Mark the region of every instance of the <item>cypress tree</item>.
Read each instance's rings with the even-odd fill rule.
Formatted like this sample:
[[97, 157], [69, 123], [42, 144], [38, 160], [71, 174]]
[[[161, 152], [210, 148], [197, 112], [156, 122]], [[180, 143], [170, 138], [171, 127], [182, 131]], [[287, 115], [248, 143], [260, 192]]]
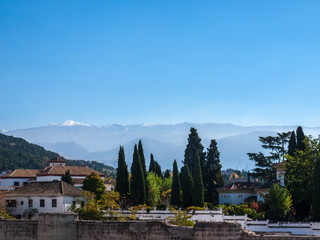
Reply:
[[203, 166], [205, 155], [203, 151], [204, 149], [203, 145], [201, 143], [201, 139], [198, 135], [197, 131], [195, 128], [191, 128], [190, 131], [190, 133], [188, 139], [188, 143], [186, 146], [184, 157], [184, 164], [188, 164], [191, 174], [193, 174], [194, 170], [194, 161], [196, 153], [197, 152], [198, 152], [200, 159], [200, 165], [202, 170], [203, 168]]
[[135, 144], [133, 156], [133, 160], [131, 168], [130, 191], [132, 203], [135, 205], [141, 204], [145, 204], [146, 202], [145, 180], [144, 173], [142, 169], [142, 164], [140, 158], [140, 156], [138, 152], [137, 145]]
[[138, 148], [138, 152], [140, 157], [141, 165], [142, 163], [142, 169], [146, 180], [147, 175], [146, 174], [146, 164], [145, 159], [144, 152], [141, 140], [139, 140]]
[[320, 196], [320, 161], [319, 157], [316, 161], [316, 164], [314, 169], [313, 180], [313, 187], [312, 204], [312, 217], [314, 221], [320, 221], [320, 200], [319, 202]]
[[182, 198], [182, 204], [184, 208], [186, 208], [190, 206], [192, 206], [193, 196], [193, 187], [194, 189], [193, 183], [194, 185], [193, 181], [191, 173], [190, 173], [188, 165], [184, 165], [181, 169], [181, 180]]
[[297, 131], [296, 129], [297, 137], [297, 149], [303, 151], [305, 150], [305, 146], [306, 147], [304, 142], [303, 142], [305, 138], [305, 136], [303, 130], [301, 126], [298, 126]]
[[297, 144], [296, 139], [295, 131], [292, 131], [290, 139], [288, 145], [288, 154], [292, 156], [293, 156], [297, 148]]
[[155, 162], [155, 173], [161, 178], [163, 178], [160, 164], [156, 161]]
[[204, 203], [204, 188], [203, 184], [201, 168], [200, 163], [200, 158], [198, 153], [197, 151], [195, 156], [194, 163], [194, 175], [193, 173], [194, 181], [194, 186], [193, 205], [196, 206], [203, 207]]
[[173, 167], [173, 177], [172, 181], [171, 194], [170, 205], [178, 207], [182, 206], [181, 205], [182, 200], [181, 197], [181, 186], [180, 182], [178, 169], [176, 160], [174, 160]]
[[170, 171], [171, 170], [167, 169], [164, 174], [164, 178], [168, 178], [172, 175], [170, 175]]
[[68, 170], [66, 171], [64, 176], [62, 176], [61, 181], [67, 182], [68, 183], [72, 185], [74, 185], [74, 183], [71, 176], [70, 171], [71, 170]]
[[209, 147], [207, 150], [206, 159], [205, 159], [203, 175], [203, 182], [205, 189], [205, 201], [210, 203], [217, 204], [219, 199], [219, 195], [217, 191], [218, 188], [223, 186], [224, 182], [221, 170], [222, 166], [220, 163], [220, 154], [217, 147], [217, 143], [216, 140], [212, 139]]
[[118, 157], [118, 164], [116, 182], [116, 186], [115, 190], [120, 193], [121, 196], [129, 194], [129, 177], [128, 168], [125, 159], [124, 147], [120, 146]]
[[152, 153], [150, 157], [149, 172], [154, 172], [155, 174], [156, 169], [155, 171], [156, 168], [154, 158]]

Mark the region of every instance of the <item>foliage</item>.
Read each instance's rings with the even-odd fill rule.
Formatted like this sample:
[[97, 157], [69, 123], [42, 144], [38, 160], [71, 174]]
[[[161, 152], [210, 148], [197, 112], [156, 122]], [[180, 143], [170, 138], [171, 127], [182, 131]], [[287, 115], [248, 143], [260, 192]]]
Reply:
[[138, 147], [138, 151], [140, 159], [142, 165], [142, 169], [144, 174], [145, 180], [147, 176], [146, 173], [146, 164], [145, 159], [144, 152], [141, 140], [139, 140]]
[[75, 208], [75, 205], [72, 210], [72, 211], [78, 214], [79, 215], [79, 219], [84, 220], [101, 220], [103, 217], [103, 213], [100, 209], [100, 208], [99, 204], [98, 204], [94, 194], [89, 192], [85, 192], [83, 196], [85, 197], [85, 201], [84, 205], [79, 208]]
[[273, 167], [275, 163], [278, 163], [284, 160], [284, 156], [287, 152], [285, 148], [288, 142], [291, 132], [284, 132], [282, 133], [277, 133], [277, 136], [259, 137], [259, 140], [262, 144], [262, 148], [270, 150], [269, 156], [265, 156], [262, 152], [256, 153], [248, 153], [249, 159], [255, 162], [255, 168], [251, 176], [261, 178], [267, 182], [273, 182], [276, 177], [276, 172]]
[[184, 157], [184, 161], [183, 163], [188, 165], [190, 171], [193, 176], [194, 170], [194, 161], [196, 154], [197, 151], [198, 153], [200, 158], [200, 162], [201, 170], [203, 169], [203, 165], [205, 157], [205, 153], [203, 152], [204, 148], [202, 144], [201, 143], [201, 139], [198, 135], [197, 131], [195, 128], [191, 128], [190, 131], [189, 137], [188, 138], [188, 142], [186, 146]]
[[221, 205], [220, 207], [224, 208], [223, 209], [223, 213], [226, 215], [243, 215], [247, 214], [248, 217], [253, 219], [256, 220], [264, 220], [264, 214], [263, 212], [257, 213], [257, 211], [255, 209], [251, 208], [246, 204], [242, 204], [238, 205]]
[[204, 188], [203, 184], [201, 168], [200, 163], [200, 158], [198, 153], [197, 151], [195, 156], [194, 163], [194, 175], [193, 173], [194, 178], [193, 203], [194, 207], [195, 206], [203, 207], [204, 203]]
[[95, 194], [98, 200], [101, 198], [102, 194], [104, 194], [106, 189], [106, 188], [103, 181], [100, 176], [95, 173], [92, 173], [86, 177], [83, 182], [83, 186], [82, 189], [90, 192]]
[[11, 219], [15, 218], [11, 216], [7, 213], [6, 208], [6, 192], [4, 191], [0, 191], [0, 219]]
[[265, 214], [267, 219], [269, 219], [273, 221], [282, 221], [287, 220], [290, 216], [291, 211], [292, 207], [292, 202], [291, 195], [288, 190], [284, 187], [280, 187], [279, 183], [275, 183], [270, 191], [268, 195], [265, 196], [266, 213]]
[[65, 173], [65, 175], [61, 177], [61, 181], [63, 181], [68, 183], [72, 185], [74, 185], [74, 183], [71, 176], [70, 171], [71, 170], [67, 170]]
[[196, 211], [206, 210], [204, 209], [206, 208], [195, 206], [190, 206], [186, 208], [187, 213], [188, 212], [192, 211], [194, 213]]
[[145, 204], [146, 202], [146, 194], [145, 179], [141, 161], [140, 162], [140, 157], [138, 152], [137, 145], [134, 146], [133, 160], [131, 168], [130, 190], [131, 199], [133, 204], [136, 205], [141, 204]]
[[188, 226], [193, 227], [195, 223], [193, 222], [195, 221], [190, 220], [192, 216], [189, 216], [187, 213], [187, 211], [184, 211], [172, 209], [171, 212], [172, 213], [174, 214], [174, 217], [169, 217], [167, 218], [169, 222], [170, 223], [174, 225], [183, 226]]
[[314, 190], [313, 183], [314, 185], [313, 178], [316, 161], [319, 159], [320, 147], [320, 138], [312, 139], [308, 137], [304, 140], [305, 146], [305, 150], [303, 151], [299, 150], [295, 152], [294, 156], [287, 155], [286, 165], [285, 166], [286, 170], [285, 179], [286, 186], [292, 196], [293, 205], [295, 212], [294, 216], [296, 220], [304, 220], [309, 218], [310, 214], [312, 199], [313, 190]]
[[91, 168], [97, 171], [107, 174], [107, 175], [111, 175], [115, 174], [115, 169], [112, 167], [96, 161], [75, 160], [70, 160], [66, 159], [66, 165], [69, 166], [86, 166]]
[[181, 190], [181, 186], [180, 182], [179, 173], [176, 160], [174, 160], [173, 167], [173, 177], [171, 191], [171, 197], [170, 204], [173, 206], [180, 207], [182, 202]]
[[161, 193], [162, 180], [158, 175], [153, 172], [149, 172], [147, 175], [148, 193], [148, 197], [147, 201], [150, 207], [151, 206], [156, 206], [158, 203], [160, 199]]
[[161, 167], [158, 162], [154, 160], [153, 154], [151, 154], [150, 159], [149, 172], [153, 172], [157, 174], [158, 176], [162, 178], [162, 174]]
[[218, 204], [219, 200], [219, 195], [217, 191], [218, 188], [223, 186], [224, 182], [223, 177], [221, 171], [222, 166], [220, 162], [220, 154], [217, 147], [217, 142], [213, 139], [210, 144], [209, 148], [207, 150], [203, 171], [203, 182], [205, 190], [205, 201], [210, 203], [217, 204]]
[[297, 149], [303, 151], [305, 150], [306, 146], [304, 140], [305, 140], [305, 136], [303, 130], [301, 126], [298, 126], [297, 131], [296, 129], [297, 137]]
[[294, 156], [294, 154], [297, 149], [297, 145], [295, 131], [292, 131], [290, 139], [288, 145], [288, 153], [290, 156]]
[[121, 196], [123, 197], [128, 195], [130, 191], [129, 188], [129, 177], [128, 168], [125, 160], [125, 156], [124, 149], [121, 145], [119, 150], [118, 157], [118, 164], [116, 182], [116, 186], [115, 190], [120, 193]]
[[314, 169], [313, 180], [313, 187], [314, 185], [312, 200], [312, 219], [315, 221], [320, 221], [320, 200], [319, 202], [320, 196], [320, 158], [318, 157], [316, 161], [316, 164]]
[[164, 174], [164, 178], [169, 178], [171, 176], [170, 171], [171, 170], [167, 169]]
[[181, 168], [181, 180], [182, 198], [182, 204], [184, 208], [185, 208], [192, 205], [193, 197], [193, 191], [194, 185], [191, 173], [190, 173], [188, 165], [186, 165]]

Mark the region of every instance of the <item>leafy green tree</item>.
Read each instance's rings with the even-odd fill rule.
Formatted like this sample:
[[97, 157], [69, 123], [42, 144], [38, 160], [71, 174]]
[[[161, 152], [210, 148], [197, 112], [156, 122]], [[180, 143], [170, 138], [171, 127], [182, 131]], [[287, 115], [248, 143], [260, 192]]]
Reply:
[[292, 156], [293, 156], [295, 152], [297, 149], [297, 145], [295, 131], [292, 131], [288, 146], [288, 154]]
[[129, 184], [129, 177], [128, 168], [125, 159], [125, 155], [123, 146], [120, 146], [119, 152], [118, 155], [118, 164], [116, 182], [116, 186], [115, 190], [120, 193], [120, 194], [122, 197], [126, 196], [130, 193]]
[[209, 148], [207, 150], [206, 159], [205, 159], [203, 175], [203, 180], [205, 188], [205, 201], [217, 205], [219, 202], [219, 195], [217, 191], [217, 189], [223, 186], [224, 182], [221, 170], [222, 166], [220, 162], [220, 154], [217, 147], [217, 142], [213, 139], [210, 144]]
[[287, 155], [286, 165], [285, 166], [286, 170], [285, 179], [286, 186], [292, 196], [293, 206], [295, 210], [295, 214], [294, 216], [296, 220], [305, 220], [309, 218], [310, 214], [312, 199], [314, 188], [314, 171], [316, 163], [319, 157], [320, 139], [315, 139], [305, 138], [305, 151], [298, 150], [293, 156]]
[[194, 181], [194, 186], [193, 205], [196, 206], [203, 207], [204, 203], [204, 188], [203, 184], [201, 168], [200, 163], [200, 158], [198, 153], [197, 151], [195, 156], [194, 163], [194, 175], [193, 173]]
[[267, 219], [269, 219], [273, 221], [281, 221], [288, 220], [289, 217], [292, 209], [292, 202], [291, 195], [287, 189], [283, 187], [280, 186], [279, 183], [275, 183], [269, 193], [266, 197], [265, 201], [266, 205], [266, 212], [265, 214]]
[[277, 163], [284, 161], [284, 157], [287, 152], [286, 147], [290, 137], [291, 132], [284, 132], [282, 133], [277, 133], [277, 136], [259, 137], [259, 140], [262, 144], [262, 148], [270, 150], [269, 156], [265, 156], [262, 152], [256, 153], [248, 153], [249, 159], [255, 162], [255, 167], [251, 175], [254, 177], [260, 178], [267, 182], [273, 182], [276, 178], [276, 172], [273, 166]]
[[320, 221], [320, 180], [320, 154], [319, 154], [316, 160], [313, 177], [313, 186], [314, 186], [312, 198], [312, 219], [315, 221]]
[[61, 181], [63, 181], [68, 183], [72, 185], [74, 185], [74, 183], [71, 176], [70, 171], [71, 170], [67, 170], [65, 173], [65, 175], [61, 177]]
[[195, 128], [191, 128], [190, 131], [189, 137], [188, 138], [188, 142], [186, 146], [184, 157], [184, 164], [188, 164], [189, 169], [192, 174], [193, 174], [194, 170], [194, 161], [196, 153], [197, 152], [198, 152], [200, 159], [200, 163], [201, 169], [202, 171], [205, 157], [205, 153], [203, 152], [204, 148], [202, 144], [201, 143], [201, 139], [198, 135], [197, 131]]
[[193, 200], [193, 191], [194, 185], [191, 173], [190, 173], [188, 165], [186, 163], [181, 169], [181, 179], [182, 197], [182, 204], [184, 208], [186, 208], [190, 206], [192, 206]]
[[95, 194], [98, 201], [105, 192], [106, 188], [103, 181], [101, 177], [95, 173], [92, 173], [86, 177], [83, 182], [83, 186], [82, 189], [90, 192]]
[[296, 129], [297, 137], [297, 149], [303, 151], [304, 151], [306, 146], [305, 145], [304, 141], [305, 137], [303, 130], [301, 126], [298, 126], [297, 131]]
[[164, 178], [170, 178], [171, 176], [170, 171], [171, 170], [167, 169], [164, 174]]
[[171, 199], [170, 204], [173, 206], [180, 207], [181, 205], [182, 200], [181, 197], [181, 186], [180, 182], [178, 169], [176, 160], [174, 160], [173, 167], [173, 176], [171, 192]]
[[162, 180], [157, 174], [153, 172], [149, 172], [147, 178], [148, 190], [149, 192], [147, 202], [149, 206], [155, 206], [158, 204], [160, 197], [161, 190], [162, 184]]
[[134, 146], [133, 160], [131, 168], [130, 190], [131, 198], [131, 199], [134, 205], [145, 204], [146, 202], [146, 194], [145, 179], [141, 161], [140, 156], [138, 152], [137, 145]]

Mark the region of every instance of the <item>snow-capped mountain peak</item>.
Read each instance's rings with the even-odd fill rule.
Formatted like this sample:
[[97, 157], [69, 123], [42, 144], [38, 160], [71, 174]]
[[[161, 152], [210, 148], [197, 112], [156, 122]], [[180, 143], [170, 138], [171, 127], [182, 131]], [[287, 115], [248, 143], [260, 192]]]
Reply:
[[87, 127], [91, 126], [90, 124], [77, 122], [72, 120], [68, 120], [60, 124], [60, 126], [87, 126]]

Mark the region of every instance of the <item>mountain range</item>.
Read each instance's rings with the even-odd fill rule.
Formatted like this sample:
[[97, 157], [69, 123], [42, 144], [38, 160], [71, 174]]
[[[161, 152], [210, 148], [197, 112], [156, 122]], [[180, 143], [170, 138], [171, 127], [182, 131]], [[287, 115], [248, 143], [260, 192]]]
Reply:
[[[104, 126], [98, 126], [69, 120], [64, 123], [25, 129], [20, 129], [3, 132], [5, 134], [23, 138], [30, 142], [40, 145], [49, 150], [56, 152], [69, 159], [73, 159], [96, 160], [112, 166], [116, 166], [119, 145], [123, 145], [125, 149], [126, 159], [129, 166], [131, 165], [134, 144], [141, 139], [143, 144], [145, 154], [148, 165], [150, 153], [153, 153], [154, 157], [161, 165], [163, 169], [172, 168], [173, 159], [177, 159], [178, 165], [183, 160], [185, 145], [186, 147], [189, 132], [191, 127], [196, 128], [205, 148], [209, 146], [211, 139], [216, 139], [220, 153], [220, 157], [223, 168], [251, 169], [255, 165], [247, 157], [247, 152], [254, 152], [263, 151], [258, 140], [259, 136], [263, 136], [276, 135], [277, 132], [286, 132], [295, 130], [298, 126], [242, 126], [230, 124], [208, 123], [153, 124], [147, 124], [125, 125], [115, 124]], [[320, 133], [320, 127], [303, 127], [305, 134], [308, 135], [318, 136]]]

